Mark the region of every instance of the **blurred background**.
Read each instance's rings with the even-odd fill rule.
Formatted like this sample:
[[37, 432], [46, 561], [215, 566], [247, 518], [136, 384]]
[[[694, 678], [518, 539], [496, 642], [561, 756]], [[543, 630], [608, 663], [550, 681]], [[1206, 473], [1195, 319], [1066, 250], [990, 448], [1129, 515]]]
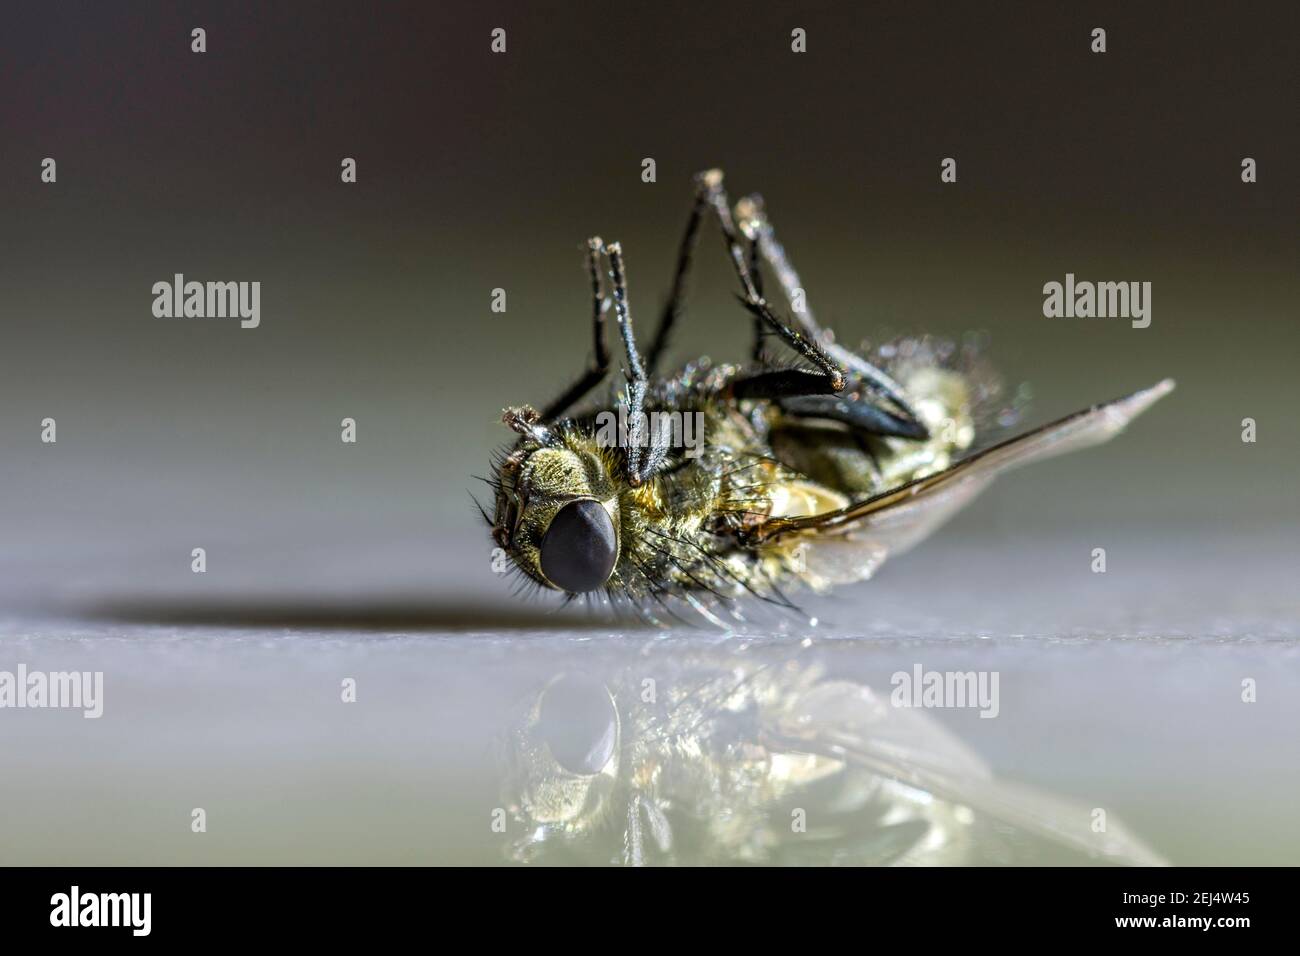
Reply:
[[[606, 633], [590, 624], [560, 637], [537, 607], [512, 604], [489, 566], [490, 543], [471, 501], [493, 450], [507, 441], [502, 405], [544, 402], [578, 373], [590, 350], [583, 240], [594, 233], [624, 242], [634, 314], [645, 338], [664, 300], [696, 170], [722, 166], [733, 196], [760, 191], [820, 318], [846, 343], [895, 333], [988, 331], [991, 355], [1011, 384], [1030, 383], [1032, 425], [1172, 376], [1179, 388], [1113, 444], [1005, 478], [931, 543], [829, 607], [835, 635], [857, 640], [1007, 638], [1002, 666], [1013, 667], [1020, 635], [1133, 639], [1143, 651], [1075, 651], [1059, 665], [1095, 681], [1076, 728], [1102, 708], [1108, 674], [1132, 674], [1132, 713], [1161, 713], [1148, 683], [1170, 663], [1143, 641], [1191, 640], [1189, 701], [1211, 693], [1233, 713], [1242, 668], [1296, 682], [1296, 386], [1300, 127], [1295, 8], [1283, 4], [817, 4], [766, 10], [751, 4], [314, 4], [10, 4], [0, 42], [0, 449], [0, 607], [9, 659], [109, 662], [120, 639], [119, 684], [163, 695], [112, 739], [137, 741], [163, 767], [169, 750], [139, 729], [169, 715], [199, 734], [215, 716], [166, 709], [200, 682], [215, 696], [231, 673], [270, 673], [299, 652], [333, 675], [330, 653], [365, 655], [367, 638], [449, 640], [370, 658], [400, 696], [406, 669], [471, 667], [467, 637], [588, 641]], [[1294, 793], [1294, 720], [1275, 687], [1258, 705], [1252, 748], [1184, 749], [1166, 788], [1153, 788], [1138, 751], [1086, 771], [1063, 758], [1042, 785], [1116, 777], [1151, 822], [1162, 821], [1161, 800], [1222, 760], [1222, 774], [1257, 774], [1264, 805]], [[750, 337], [716, 236], [706, 233], [671, 358], [742, 359]], [[153, 317], [151, 285], [180, 271], [190, 280], [261, 281], [261, 324]], [[1043, 318], [1043, 284], [1070, 273], [1082, 280], [1151, 282], [1153, 322]], [[1208, 804], [1178, 818], [1160, 849], [1172, 859], [1260, 861], [1282, 817], [1252, 813], [1240, 838], [1197, 830]], [[80, 719], [59, 723], [64, 774], [101, 746]], [[52, 742], [0, 722], [12, 754], [37, 763]], [[1063, 737], [1003, 746], [1024, 777]], [[147, 649], [196, 635], [232, 643], [178, 658]], [[1038, 694], [1042, 707], [986, 725], [1041, 728], [1056, 696]], [[29, 781], [7, 795], [35, 814], [53, 790]], [[8, 859], [42, 863], [42, 845], [7, 833]], [[327, 771], [333, 738], [320, 724], [309, 774]], [[219, 721], [231, 761], [256, 730]], [[371, 731], [388, 740], [405, 712], [393, 702]], [[325, 859], [407, 860], [395, 835], [393, 854], [323, 853]], [[108, 843], [95, 862], [131, 862], [129, 845]], [[1250, 667], [1213, 655], [1247, 641]], [[1090, 550], [1108, 548], [1108, 575], [1089, 573]], [[432, 758], [405, 751], [415, 767], [421, 793]], [[273, 745], [247, 766], [284, 768]], [[357, 420], [357, 444], [339, 441], [341, 418]], [[208, 573], [190, 572], [193, 547], [207, 548]], [[358, 182], [340, 183], [342, 158], [357, 159]], [[958, 182], [940, 183], [942, 158], [957, 159]], [[42, 158], [57, 159], [57, 184], [40, 182]], [[1092, 28], [1107, 29], [1107, 53], [1090, 52]], [[1258, 183], [1241, 182], [1242, 158], [1258, 161]], [[57, 419], [57, 445], [39, 440], [45, 417]], [[207, 53], [190, 52], [192, 28], [206, 29]], [[490, 52], [493, 28], [507, 30], [507, 53]], [[807, 30], [807, 53], [791, 53], [792, 29]], [[272, 639], [322, 640], [290, 653]], [[1245, 417], [1257, 421], [1258, 442], [1240, 440]], [[489, 308], [496, 287], [508, 292], [504, 315]], [[655, 159], [657, 182], [642, 182], [642, 159]]]

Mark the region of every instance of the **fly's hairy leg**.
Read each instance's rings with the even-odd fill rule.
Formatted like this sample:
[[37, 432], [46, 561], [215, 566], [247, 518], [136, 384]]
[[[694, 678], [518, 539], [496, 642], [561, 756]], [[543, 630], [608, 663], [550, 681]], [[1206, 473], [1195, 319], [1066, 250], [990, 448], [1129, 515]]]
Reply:
[[672, 330], [684, 306], [687, 281], [698, 242], [700, 225], [707, 208], [707, 196], [702, 186], [697, 182], [695, 196], [687, 226], [679, 247], [678, 256], [669, 298], [662, 311], [656, 331], [646, 355], [646, 371], [651, 378], [655, 375]]
[[[756, 314], [753, 319], [754, 331], [754, 339], [751, 355], [754, 362], [761, 367], [769, 364], [764, 345], [764, 320]], [[758, 257], [759, 251], [757, 242], [751, 241], [749, 245], [749, 264], [750, 272], [756, 290], [762, 297], [763, 291], [760, 263]]]
[[928, 437], [923, 424], [904, 396], [901, 386], [885, 373], [855, 353], [835, 343], [833, 335], [818, 324], [808, 303], [806, 292], [798, 275], [777, 238], [761, 196], [754, 194], [741, 199], [735, 206], [740, 228], [772, 270], [798, 324], [806, 335], [821, 346], [830, 357], [857, 375], [869, 392], [893, 405], [899, 414], [892, 416], [911, 423], [921, 434], [912, 437]]
[[660, 429], [648, 429], [645, 412], [645, 404], [648, 385], [647, 375], [636, 346], [629, 304], [625, 271], [621, 245], [615, 241], [604, 248], [609, 261], [616, 315], [625, 349], [629, 383], [627, 393], [629, 428], [627, 446], [624, 450], [628, 482], [635, 487], [640, 485], [663, 464], [667, 455], [667, 439]]
[[[661, 314], [656, 331], [646, 355], [645, 363], [647, 374], [653, 378], [657, 371], [671, 332], [684, 307], [687, 280], [692, 267], [702, 221], [711, 204], [710, 189], [710, 173], [695, 176], [695, 196], [685, 231], [679, 246], [678, 256], [669, 298]], [[751, 241], [749, 248], [749, 270], [758, 296], [762, 297], [762, 283], [758, 268], [760, 251], [756, 242]], [[762, 361], [762, 340], [763, 319], [755, 316], [755, 342], [753, 354], [756, 361]]]
[[832, 395], [797, 395], [781, 398], [778, 403], [780, 408], [789, 415], [841, 422], [858, 433], [921, 440], [929, 437], [928, 431], [922, 423], [914, 419], [905, 419], [870, 401], [864, 400], [855, 401]]
[[602, 289], [600, 270], [600, 259], [604, 245], [598, 236], [588, 240], [588, 265], [591, 283], [592, 303], [593, 359], [590, 368], [564, 392], [544, 408], [540, 415], [541, 422], [551, 422], [563, 414], [584, 397], [604, 379], [609, 369], [610, 358], [606, 342], [604, 319], [607, 305]]
[[730, 260], [742, 287], [741, 302], [758, 322], [775, 332], [791, 349], [815, 366], [815, 370], [804, 370], [801, 376], [781, 376], [766, 379], [763, 388], [767, 390], [788, 388], [792, 391], [778, 391], [773, 394], [834, 394], [842, 391], [847, 384], [843, 370], [825, 352], [817, 342], [780, 319], [771, 309], [758, 288], [731, 212], [720, 170], [709, 170], [700, 177], [709, 205], [720, 224]]

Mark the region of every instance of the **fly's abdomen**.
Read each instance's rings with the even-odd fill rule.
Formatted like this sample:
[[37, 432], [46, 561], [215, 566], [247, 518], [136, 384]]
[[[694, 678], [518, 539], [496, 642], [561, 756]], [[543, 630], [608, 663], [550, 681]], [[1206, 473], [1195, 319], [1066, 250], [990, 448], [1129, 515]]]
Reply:
[[788, 467], [819, 483], [857, 500], [947, 468], [975, 439], [969, 384], [960, 372], [934, 366], [912, 368], [900, 381], [911, 404], [930, 436], [921, 440], [878, 435], [844, 422], [773, 409], [769, 439], [774, 455]]

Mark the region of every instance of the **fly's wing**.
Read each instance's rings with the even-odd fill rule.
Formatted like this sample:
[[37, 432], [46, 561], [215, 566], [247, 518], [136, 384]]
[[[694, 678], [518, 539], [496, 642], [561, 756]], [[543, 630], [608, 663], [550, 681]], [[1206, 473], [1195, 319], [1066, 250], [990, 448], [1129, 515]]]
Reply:
[[[921, 711], [893, 706], [866, 686], [844, 681], [825, 681], [801, 693], [779, 713], [767, 729], [768, 747], [834, 756], [881, 779], [901, 785], [894, 799], [927, 808], [927, 820], [910, 819], [913, 846], [890, 862], [918, 864], [976, 862], [1024, 863], [1085, 861], [1153, 867], [1167, 863], [1111, 816], [1103, 833], [1094, 832], [1092, 809], [1031, 788], [996, 779], [976, 754], [942, 726]], [[885, 819], [901, 819], [901, 812], [886, 814]], [[915, 792], [917, 799], [907, 800], [906, 793]]]
[[1013, 467], [1105, 442], [1120, 432], [1133, 419], [1174, 388], [1174, 382], [1170, 379], [1111, 402], [1097, 405], [978, 452], [944, 470], [835, 511], [810, 516], [771, 518], [751, 531], [752, 544], [779, 542], [783, 545], [801, 545], [807, 581], [816, 587], [869, 578], [888, 556], [900, 553], [915, 545], [980, 493], [999, 473]]

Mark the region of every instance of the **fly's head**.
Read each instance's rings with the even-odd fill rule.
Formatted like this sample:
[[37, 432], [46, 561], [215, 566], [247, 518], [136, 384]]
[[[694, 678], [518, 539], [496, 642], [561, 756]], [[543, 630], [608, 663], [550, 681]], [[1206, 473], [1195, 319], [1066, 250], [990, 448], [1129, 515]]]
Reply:
[[518, 568], [541, 586], [574, 594], [603, 589], [614, 574], [620, 555], [620, 504], [622, 485], [617, 475], [617, 463], [607, 451], [582, 434], [550, 429], [539, 423], [536, 411], [526, 407], [506, 410], [503, 421], [522, 436], [517, 446], [497, 465], [492, 483], [496, 489], [495, 513], [492, 519], [493, 538]]

